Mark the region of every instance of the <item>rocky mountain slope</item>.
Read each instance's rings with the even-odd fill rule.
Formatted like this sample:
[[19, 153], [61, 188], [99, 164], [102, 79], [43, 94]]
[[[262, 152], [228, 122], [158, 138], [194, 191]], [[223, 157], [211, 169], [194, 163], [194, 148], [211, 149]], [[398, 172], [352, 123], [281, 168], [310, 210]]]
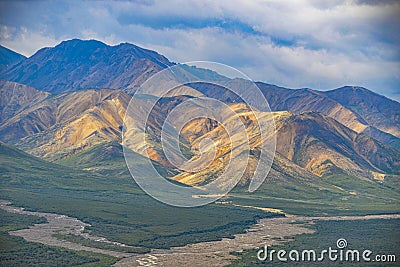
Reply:
[[[101, 142], [114, 140], [121, 141], [121, 132], [123, 115], [131, 97], [121, 91], [107, 90], [88, 90], [58, 95], [54, 95], [25, 86], [18, 85], [14, 83], [7, 83], [13, 88], [17, 88], [17, 95], [25, 96], [20, 98], [6, 97], [11, 91], [5, 89], [1, 91], [2, 99], [9, 100], [2, 110], [2, 114], [8, 115], [1, 118], [3, 122], [0, 126], [0, 139], [6, 143], [17, 144], [25, 150], [35, 155], [43, 157], [59, 155], [59, 157], [69, 155], [86, 147], [88, 148]], [[11, 112], [19, 107], [15, 114]], [[15, 103], [17, 98], [21, 102]], [[26, 99], [29, 104], [24, 105]]]
[[[400, 150], [399, 126], [400, 124], [400, 103], [379, 95], [361, 87], [344, 87], [325, 92], [311, 89], [290, 89], [260, 82], [256, 83], [268, 101], [272, 111], [289, 111], [296, 114], [311, 111], [319, 112], [336, 120], [347, 127], [359, 133], [363, 133], [381, 142]], [[206, 96], [228, 102], [242, 102], [241, 98], [225, 88], [210, 84], [198, 83], [189, 85]], [[243, 80], [239, 79], [233, 79], [226, 84], [233, 88], [243, 86]]]
[[297, 115], [289, 115], [285, 117], [280, 117], [277, 123], [277, 150], [283, 155], [290, 160], [318, 175], [323, 175], [327, 173], [334, 173], [338, 168], [354, 175], [360, 174], [366, 177], [365, 169], [383, 173], [400, 173], [399, 151], [383, 144], [364, 134], [359, 134], [339, 123], [333, 119], [315, 112], [308, 112]]
[[369, 125], [375, 128], [400, 138], [400, 105], [397, 101], [392, 100], [361, 87], [350, 86], [340, 88], [324, 92], [320, 92], [320, 94], [324, 95], [336, 101], [352, 111], [365, 121]]
[[42, 101], [50, 95], [49, 93], [37, 90], [31, 87], [13, 82], [4, 81], [0, 81], [0, 96], [1, 94], [0, 103], [0, 122], [2, 123], [19, 113], [23, 110], [37, 104]]
[[[297, 114], [302, 112], [313, 111], [319, 112], [328, 116], [334, 119], [358, 133], [364, 133], [371, 136], [384, 143], [391, 145], [400, 150], [399, 142], [400, 126], [400, 103], [374, 93], [364, 88], [358, 87], [344, 87], [325, 92], [309, 89], [300, 89], [296, 90], [283, 88], [258, 82], [258, 85], [266, 97], [272, 110], [288, 110]], [[370, 129], [373, 128], [373, 133]]]
[[9, 49], [5, 47], [0, 45], [0, 71], [1, 71], [25, 59], [26, 59], [26, 57]]
[[[323, 176], [340, 173], [367, 178], [373, 178], [378, 174], [392, 173], [400, 175], [400, 151], [385, 145], [364, 134], [359, 134], [333, 119], [315, 112], [302, 113], [297, 115], [289, 112], [276, 112], [274, 116], [277, 138], [275, 159], [270, 177], [282, 177], [282, 173], [286, 175], [291, 174], [295, 177], [311, 177], [310, 173], [316, 176]], [[230, 139], [225, 133], [222, 125], [209, 126], [210, 122], [204, 119], [191, 122], [183, 131], [183, 136], [187, 135], [190, 143], [191, 150], [196, 156], [196, 148], [205, 139], [211, 139], [218, 143], [217, 157], [208, 168], [196, 173], [182, 173], [175, 177], [178, 181], [191, 184], [200, 184], [210, 177], [219, 175], [230, 159], [229, 154], [232, 150], [226, 143]], [[250, 146], [251, 150], [249, 164], [244, 176], [244, 180], [248, 179], [253, 172], [258, 159], [257, 154], [260, 141], [255, 122], [246, 124], [247, 133], [250, 137]], [[255, 119], [246, 112], [238, 112], [239, 116], [248, 122]], [[247, 138], [242, 138], [244, 143]], [[268, 142], [268, 133], [266, 141]]]

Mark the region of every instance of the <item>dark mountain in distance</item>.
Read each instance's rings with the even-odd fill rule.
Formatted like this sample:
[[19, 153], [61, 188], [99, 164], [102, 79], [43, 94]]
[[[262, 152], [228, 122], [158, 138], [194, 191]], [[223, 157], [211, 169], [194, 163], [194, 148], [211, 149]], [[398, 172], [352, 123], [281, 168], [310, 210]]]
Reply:
[[[358, 87], [344, 87], [325, 92], [311, 89], [290, 89], [261, 82], [256, 83], [266, 98], [272, 111], [289, 111], [295, 114], [299, 114], [311, 111], [319, 112], [336, 120], [347, 127], [358, 133], [363, 133], [383, 143], [400, 150], [400, 103], [377, 94], [364, 88]], [[223, 87], [206, 83], [194, 83], [188, 85], [208, 97], [217, 99], [226, 102], [242, 102], [241, 98], [234, 93]], [[226, 83], [231, 88], [244, 86], [242, 79], [233, 79]], [[361, 90], [360, 94], [356, 93]]]
[[400, 103], [373, 92], [362, 87], [350, 86], [347, 86], [333, 90], [327, 91], [320, 93], [338, 102], [353, 112], [368, 124], [400, 138]]
[[332, 168], [344, 170], [355, 175], [363, 173], [367, 168], [376, 172], [393, 173], [400, 174], [400, 151], [385, 145], [366, 135], [357, 133], [333, 119], [316, 112], [307, 112], [297, 115], [281, 116], [277, 121], [277, 151], [288, 159], [318, 175], [330, 172]]
[[154, 51], [144, 49], [132, 44], [124, 43], [114, 46], [110, 46], [95, 40], [84, 40], [75, 39], [64, 41], [54, 47], [41, 49], [28, 59], [22, 61], [17, 64], [2, 71], [0, 75], [1, 79], [25, 84], [36, 88], [40, 90], [56, 93], [60, 93], [85, 89], [99, 89], [103, 88], [120, 89], [135, 88], [149, 77], [160, 70], [173, 64], [168, 59]]
[[265, 96], [270, 106], [272, 111], [280, 111], [287, 110], [297, 114], [304, 112], [311, 111], [319, 112], [332, 118], [358, 133], [363, 133], [395, 148], [400, 149], [400, 103], [375, 93], [367, 89], [359, 87], [344, 87], [325, 92], [311, 89], [289, 89], [260, 82], [256, 83]]
[[8, 67], [9, 67], [25, 59], [26, 59], [26, 57], [20, 54], [5, 47], [0, 45], [0, 71], [2, 71]]

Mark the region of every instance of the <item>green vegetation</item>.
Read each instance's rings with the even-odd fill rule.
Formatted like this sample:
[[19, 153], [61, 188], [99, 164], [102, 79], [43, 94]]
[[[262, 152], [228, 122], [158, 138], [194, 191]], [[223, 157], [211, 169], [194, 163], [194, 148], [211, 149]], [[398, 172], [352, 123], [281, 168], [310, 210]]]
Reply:
[[[29, 210], [63, 214], [77, 218], [92, 225], [86, 229], [98, 236], [137, 247], [152, 248], [167, 248], [171, 246], [179, 246], [191, 243], [210, 240], [216, 240], [242, 232], [258, 218], [275, 215], [263, 211], [215, 204], [197, 208], [179, 208], [160, 203], [142, 192], [129, 175], [125, 175], [119, 171], [108, 175], [101, 175], [95, 172], [84, 171], [50, 163], [35, 158], [6, 145], [0, 145], [0, 168], [1, 172], [0, 189], [1, 198], [11, 200], [17, 206], [24, 207]], [[113, 160], [123, 160], [123, 156]]]
[[[346, 239], [348, 244], [348, 249], [356, 249], [362, 252], [367, 249], [373, 251], [371, 259], [377, 254], [384, 255], [396, 255], [396, 259], [397, 263], [388, 263], [361, 262], [357, 263], [345, 262], [333, 262], [326, 260], [322, 262], [313, 263], [309, 262], [290, 262], [290, 266], [336, 266], [340, 265], [351, 266], [362, 266], [367, 264], [369, 266], [395, 266], [398, 264], [400, 247], [400, 219], [379, 219], [375, 220], [337, 221], [318, 221], [311, 227], [317, 231], [312, 234], [305, 234], [296, 236], [294, 241], [270, 247], [271, 249], [278, 250], [283, 249], [287, 251], [294, 250], [300, 251], [313, 249], [317, 252], [330, 248], [337, 249], [336, 242], [340, 237]], [[242, 253], [232, 253], [239, 257], [230, 265], [231, 267], [254, 266], [264, 266], [271, 262], [266, 261], [264, 262], [258, 260], [256, 256], [257, 250], [248, 250]], [[288, 263], [281, 262], [277, 259], [273, 262], [273, 266], [287, 266]]]
[[0, 210], [0, 222], [1, 226], [0, 230], [1, 232], [5, 232], [23, 229], [26, 228], [31, 225], [45, 223], [47, 222], [46, 218], [29, 215], [23, 215], [12, 213], [7, 212], [1, 209]]
[[9, 235], [8, 231], [18, 230], [26, 228], [30, 225], [47, 222], [44, 218], [28, 215], [15, 214], [0, 210], [0, 265], [4, 266], [83, 266], [87, 267], [94, 266], [109, 266], [116, 262], [117, 258], [101, 254], [86, 252], [78, 252], [60, 248], [43, 245], [38, 243], [28, 242], [23, 239], [24, 238]]
[[[58, 164], [72, 168], [89, 170], [98, 174], [117, 177], [122, 176], [130, 178], [130, 174], [124, 159], [122, 146], [118, 142], [114, 141], [115, 142], [106, 143], [95, 146], [80, 153], [61, 160], [57, 162]], [[176, 171], [167, 168], [167, 167], [156, 162], [153, 162], [154, 166], [161, 175], [165, 177], [169, 177], [175, 175]], [[147, 163], [148, 159], [142, 155], [132, 152], [132, 155], [135, 155], [135, 163], [140, 169], [140, 165]]]
[[[400, 205], [400, 194], [398, 190], [400, 183], [400, 176], [392, 175], [386, 177], [384, 183], [367, 179], [363, 180], [339, 172], [333, 175], [325, 176], [319, 180], [311, 179], [307, 180], [291, 177], [285, 180], [267, 180], [256, 192], [248, 193], [247, 187], [237, 188], [228, 195], [225, 199], [237, 204], [248, 206], [279, 208], [290, 214], [309, 215], [356, 215], [391, 213], [398, 213]], [[96, 171], [101, 169], [102, 174], [107, 169], [107, 174], [114, 178], [123, 176], [125, 181], [132, 182], [123, 158], [121, 146], [116, 143], [112, 143], [99, 146], [79, 154], [60, 163], [81, 168], [88, 168]], [[142, 156], [138, 155], [137, 166], [141, 165]], [[164, 167], [163, 174], [172, 172]], [[105, 147], [114, 147], [114, 149], [105, 151]], [[110, 151], [115, 151], [110, 157]], [[143, 193], [139, 189], [139, 194]], [[100, 154], [103, 158], [99, 159]]]
[[267, 180], [258, 190], [252, 193], [244, 192], [243, 188], [236, 189], [230, 194], [228, 199], [237, 204], [251, 206], [269, 207], [281, 209], [289, 214], [304, 215], [316, 215], [320, 216], [329, 215], [353, 215], [384, 214], [399, 213], [400, 209], [399, 176], [387, 176], [384, 183], [367, 179], [363, 179], [342, 174], [336, 174], [320, 178], [320, 180], [302, 180], [293, 178], [283, 182], [278, 180], [270, 181]]

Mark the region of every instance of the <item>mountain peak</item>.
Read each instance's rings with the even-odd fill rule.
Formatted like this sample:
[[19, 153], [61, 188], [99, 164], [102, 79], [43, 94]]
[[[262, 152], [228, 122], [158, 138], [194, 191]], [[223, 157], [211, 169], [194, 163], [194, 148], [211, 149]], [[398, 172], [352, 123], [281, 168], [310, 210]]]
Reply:
[[60, 93], [85, 89], [97, 89], [101, 88], [120, 89], [127, 89], [132, 90], [137, 87], [149, 77], [160, 70], [173, 64], [168, 59], [154, 51], [144, 49], [132, 44], [124, 43], [114, 46], [110, 46], [102, 42], [95, 40], [90, 40], [71, 39], [62, 42], [54, 47], [46, 48], [40, 50], [32, 56], [19, 64], [6, 69], [0, 73], [0, 79], [12, 81], [25, 84], [38, 89], [55, 93]]
[[377, 94], [363, 87], [359, 86], [344, 86], [342, 87], [331, 90], [326, 91], [328, 92], [332, 92], [334, 91], [338, 92], [353, 93], [360, 93], [360, 92], [364, 93], [368, 93]]
[[356, 86], [346, 86], [330, 91], [322, 92], [322, 94], [336, 101], [353, 112], [359, 117], [363, 119], [366, 123], [395, 136], [400, 138], [400, 118], [399, 113], [400, 107], [400, 103], [373, 92], [365, 88]]
[[108, 45], [100, 41], [92, 39], [86, 40], [79, 39], [75, 38], [76, 39], [65, 40], [53, 48], [58, 48], [82, 46], [89, 47], [103, 47], [108, 46]]
[[326, 91], [325, 93], [330, 96], [335, 95], [351, 96], [359, 98], [366, 96], [373, 97], [377, 97], [377, 98], [389, 100], [390, 102], [394, 102], [398, 103], [397, 101], [393, 100], [368, 89], [364, 87], [358, 86], [344, 86], [339, 88]]
[[339, 88], [327, 91], [324, 92], [324, 94], [330, 97], [337, 98], [347, 98], [346, 102], [347, 101], [354, 101], [354, 99], [362, 99], [365, 97], [369, 98], [371, 101], [375, 101], [372, 99], [383, 99], [399, 104], [399, 103], [395, 101], [384, 96], [374, 92], [366, 88], [358, 86], [344, 86]]

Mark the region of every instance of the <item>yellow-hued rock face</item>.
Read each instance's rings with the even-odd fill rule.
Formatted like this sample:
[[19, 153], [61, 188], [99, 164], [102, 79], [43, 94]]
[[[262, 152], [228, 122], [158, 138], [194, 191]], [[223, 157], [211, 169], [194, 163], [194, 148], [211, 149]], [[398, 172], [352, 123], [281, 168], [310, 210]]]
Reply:
[[385, 174], [371, 171], [372, 174], [374, 179], [380, 181], [384, 181], [385, 179], [386, 174], [385, 176]]
[[[259, 123], [264, 124], [263, 118], [274, 119], [276, 126], [276, 154], [273, 168], [279, 168], [281, 172], [301, 176], [299, 167], [317, 176], [329, 175], [340, 170], [346, 173], [362, 177], [370, 177], [369, 169], [381, 170], [387, 168], [386, 161], [392, 161], [391, 166], [396, 167], [396, 150], [391, 150], [382, 158], [374, 158], [371, 154], [385, 152], [387, 147], [382, 147], [373, 139], [357, 133], [328, 117], [315, 113], [305, 113], [297, 115], [287, 112], [275, 112], [270, 116], [263, 116], [259, 114]], [[216, 158], [210, 165], [202, 171], [195, 173], [187, 173], [183, 172], [173, 178], [179, 181], [192, 185], [201, 184], [210, 180], [210, 177], [216, 177], [222, 173], [226, 167], [231, 156], [232, 148], [229, 144], [229, 137], [224, 133], [222, 125], [217, 124], [207, 119], [199, 119], [189, 122], [183, 130], [183, 135], [189, 142], [194, 149], [205, 137], [214, 140], [218, 150]], [[254, 114], [245, 110], [238, 104], [231, 104], [232, 109], [238, 111], [238, 116], [247, 122], [246, 128], [251, 151], [257, 151], [261, 140]], [[241, 183], [246, 183], [253, 173], [258, 160], [255, 152], [250, 158]], [[235, 139], [242, 140], [233, 147], [239, 147], [246, 141], [246, 137]], [[191, 150], [196, 157], [196, 149]]]
[[[385, 174], [400, 172], [399, 152], [386, 146], [359, 132], [365, 131], [364, 125], [347, 109], [340, 105], [334, 105], [326, 108], [331, 112], [327, 116], [317, 112], [305, 112], [298, 114], [287, 111], [271, 112], [263, 112], [251, 109], [243, 103], [227, 103], [232, 113], [222, 114], [226, 119], [223, 124], [208, 118], [198, 118], [185, 122], [180, 132], [179, 146], [187, 161], [180, 167], [194, 171], [183, 171], [176, 167], [166, 158], [161, 143], [161, 128], [169, 112], [183, 102], [203, 95], [191, 87], [183, 86], [177, 88], [168, 96], [155, 105], [147, 122], [147, 132], [142, 134], [137, 123], [145, 117], [147, 104], [152, 96], [138, 97], [126, 120], [125, 146], [138, 153], [170, 168], [175, 169], [173, 179], [191, 185], [197, 185], [207, 183], [223, 173], [232, 159], [236, 159], [249, 147], [250, 153], [247, 164], [241, 163], [236, 167], [245, 170], [239, 184], [245, 184], [250, 180], [258, 162], [261, 143], [276, 137], [276, 152], [270, 178], [283, 180], [292, 177], [300, 179], [310, 177], [316, 178], [338, 172], [342, 172], [357, 176], [382, 180]], [[0, 130], [8, 133], [1, 136], [31, 154], [53, 160], [69, 157], [99, 144], [112, 141], [122, 143], [122, 128], [126, 110], [132, 96], [117, 90], [90, 90], [54, 95], [42, 92], [29, 87], [5, 81], [3, 87], [9, 91], [2, 91], [4, 107], [1, 111], [3, 120]], [[226, 126], [231, 126], [235, 133], [229, 136]], [[240, 125], [236, 122], [242, 122], [245, 132], [239, 131]], [[179, 155], [171, 154], [172, 158], [177, 159]], [[193, 108], [192, 113], [200, 111]], [[261, 126], [263, 134], [259, 135]], [[275, 124], [275, 128], [267, 127]]]
[[[28, 108], [13, 121], [7, 121], [8, 126], [14, 124], [18, 125], [22, 124], [27, 126], [24, 134], [29, 135], [17, 143], [23, 146], [30, 153], [37, 156], [54, 159], [70, 156], [78, 152], [103, 142], [115, 140], [121, 142], [121, 132], [124, 114], [130, 99], [130, 96], [120, 91], [106, 90], [87, 90], [44, 98], [40, 102], [33, 106]], [[31, 133], [27, 130], [33, 127], [29, 126], [38, 124], [44, 127], [40, 131]], [[46, 113], [47, 110], [52, 111]]]

